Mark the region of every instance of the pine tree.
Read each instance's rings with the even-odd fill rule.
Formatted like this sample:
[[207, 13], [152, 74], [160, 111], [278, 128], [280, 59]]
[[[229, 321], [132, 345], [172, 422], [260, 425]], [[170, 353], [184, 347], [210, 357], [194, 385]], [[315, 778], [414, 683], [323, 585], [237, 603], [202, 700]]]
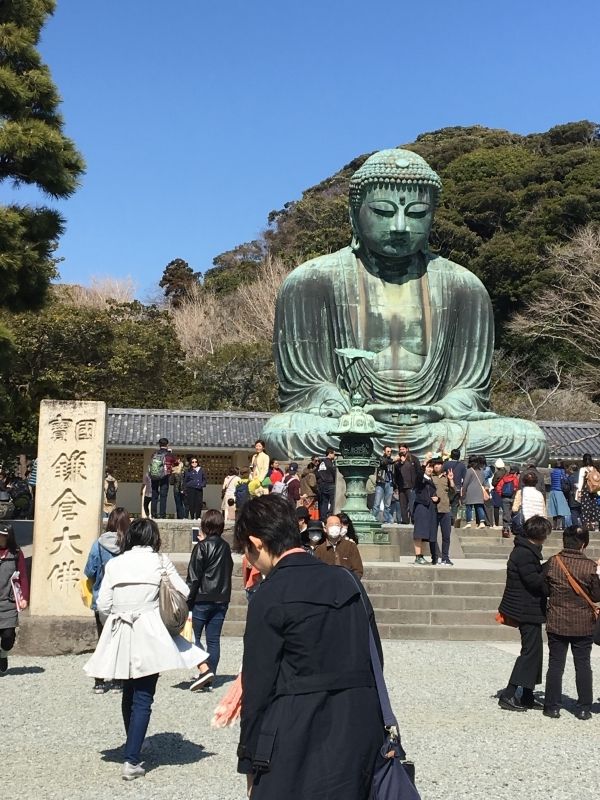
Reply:
[[[10, 180], [15, 188], [24, 184], [34, 185], [52, 198], [66, 198], [74, 192], [84, 168], [84, 163], [73, 142], [63, 134], [63, 120], [58, 111], [60, 99], [48, 68], [41, 60], [37, 47], [43, 25], [55, 7], [55, 0], [1, 0], [0, 5], [0, 181]], [[64, 220], [58, 212], [45, 206], [34, 207], [12, 203], [0, 207], [0, 305], [16, 310], [37, 307], [45, 300], [50, 280], [57, 275], [54, 253], [59, 237], [64, 229]]]
[[188, 293], [192, 290], [194, 286], [199, 286], [200, 273], [195, 273], [186, 261], [180, 258], [176, 258], [169, 262], [164, 270], [159, 286], [164, 289], [164, 294], [173, 307], [177, 308]]

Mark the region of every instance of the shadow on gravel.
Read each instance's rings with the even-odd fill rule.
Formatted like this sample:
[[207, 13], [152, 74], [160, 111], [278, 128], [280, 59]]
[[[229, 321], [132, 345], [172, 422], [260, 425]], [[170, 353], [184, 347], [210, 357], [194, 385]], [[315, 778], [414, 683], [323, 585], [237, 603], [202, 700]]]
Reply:
[[[220, 687], [235, 680], [238, 675], [217, 675], [213, 682], [211, 686], [215, 689]], [[189, 690], [191, 686], [195, 679], [189, 679], [178, 683], [171, 686], [171, 688], [183, 690]]]
[[[570, 713], [574, 713], [577, 707], [577, 703], [576, 699], [564, 694], [562, 695], [563, 702], [563, 708], [566, 712]], [[592, 713], [596, 714], [600, 713], [600, 700], [591, 705], [590, 709]]]
[[[159, 765], [181, 765], [195, 763], [205, 758], [215, 755], [215, 753], [205, 750], [203, 746], [185, 739], [178, 733], [163, 732], [149, 736], [145, 741], [142, 756], [148, 772]], [[122, 763], [124, 747], [122, 746], [101, 751], [102, 760], [106, 762]]]
[[9, 667], [9, 668], [6, 674], [9, 675], [19, 675], [34, 674], [45, 673], [45, 668], [38, 666], [32, 666], [28, 667]]

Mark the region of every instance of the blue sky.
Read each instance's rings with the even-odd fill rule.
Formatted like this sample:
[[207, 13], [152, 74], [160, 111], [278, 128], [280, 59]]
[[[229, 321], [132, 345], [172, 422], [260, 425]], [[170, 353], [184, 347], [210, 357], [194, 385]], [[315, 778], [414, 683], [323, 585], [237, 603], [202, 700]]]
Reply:
[[[526, 133], [585, 118], [600, 121], [597, 48], [600, 13], [598, 0], [581, 0], [572, 4], [551, 0], [484, 2], [477, 0], [369, 3], [356, 0], [231, 0], [219, 3], [199, 0], [58, 0], [57, 11], [44, 30], [41, 50], [62, 95], [67, 134], [72, 137], [88, 162], [80, 190], [66, 202], [56, 203], [68, 222], [59, 252], [62, 281], [86, 283], [93, 276], [132, 276], [142, 299], [154, 293], [164, 267], [174, 257], [184, 258], [197, 270], [207, 270], [216, 254], [256, 237], [266, 223], [267, 215], [359, 154], [412, 141], [419, 133], [452, 125], [480, 124]], [[2, 198], [36, 200], [30, 189], [13, 194], [3, 186]]]

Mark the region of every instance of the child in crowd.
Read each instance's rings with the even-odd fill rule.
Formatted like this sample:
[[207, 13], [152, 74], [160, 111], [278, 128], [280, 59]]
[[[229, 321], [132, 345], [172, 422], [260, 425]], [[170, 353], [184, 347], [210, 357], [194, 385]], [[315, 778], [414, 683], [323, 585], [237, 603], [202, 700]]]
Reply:
[[14, 530], [11, 524], [0, 523], [0, 674], [6, 673], [8, 668], [8, 653], [14, 645], [18, 623], [18, 613], [27, 607], [29, 600], [29, 584], [23, 552], [17, 547]]

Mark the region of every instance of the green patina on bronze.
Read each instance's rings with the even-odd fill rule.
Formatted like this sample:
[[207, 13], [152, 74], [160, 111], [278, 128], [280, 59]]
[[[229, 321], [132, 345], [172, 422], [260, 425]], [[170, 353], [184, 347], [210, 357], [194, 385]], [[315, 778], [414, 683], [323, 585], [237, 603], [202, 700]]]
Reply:
[[[367, 500], [366, 483], [368, 478], [377, 468], [378, 458], [374, 457], [373, 436], [385, 434], [385, 430], [378, 425], [375, 419], [361, 407], [364, 400], [351, 384], [347, 384], [347, 390], [352, 397], [350, 410], [332, 424], [329, 435], [339, 438], [340, 457], [336, 460], [336, 465], [345, 479], [345, 501], [343, 509], [351, 518], [361, 542], [389, 544], [389, 535], [373, 517], [367, 508]], [[371, 358], [373, 354], [363, 352], [360, 356], [357, 350], [350, 358], [364, 357]]]
[[479, 279], [464, 267], [428, 252], [428, 239], [441, 186], [440, 178], [419, 155], [402, 149], [384, 150], [371, 156], [353, 176], [350, 187], [350, 215], [354, 235], [350, 246], [299, 265], [284, 281], [277, 300], [274, 339], [282, 412], [268, 421], [263, 433], [270, 456], [278, 458], [307, 457], [341, 443], [331, 423], [351, 410], [354, 394], [364, 398], [364, 409], [379, 425], [373, 441], [378, 453], [384, 444], [406, 443], [419, 456], [444, 444], [445, 449], [455, 448], [515, 463], [532, 460], [542, 464], [548, 458], [545, 438], [539, 427], [528, 421], [502, 418], [489, 411], [489, 384], [494, 341], [492, 309], [488, 293]]

